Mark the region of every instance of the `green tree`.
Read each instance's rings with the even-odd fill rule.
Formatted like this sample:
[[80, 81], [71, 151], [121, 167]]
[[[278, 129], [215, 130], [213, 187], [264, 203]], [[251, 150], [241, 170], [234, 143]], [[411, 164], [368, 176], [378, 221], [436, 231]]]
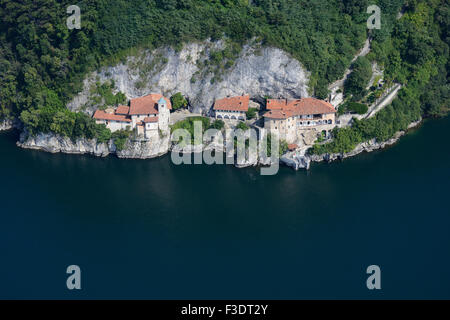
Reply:
[[237, 124], [236, 129], [242, 129], [240, 130], [246, 131], [250, 129], [250, 127], [245, 123], [241, 121]]
[[131, 134], [131, 131], [127, 130], [120, 130], [112, 133], [111, 138], [113, 140], [116, 147], [118, 151], [122, 151], [124, 149], [125, 145]]
[[178, 92], [171, 97], [171, 101], [173, 110], [177, 110], [181, 108], [184, 108], [188, 106], [188, 102], [186, 98], [179, 92]]
[[221, 130], [223, 129], [225, 125], [224, 121], [220, 120], [216, 120], [211, 124], [210, 128], [217, 129], [217, 130]]
[[349, 76], [345, 84], [345, 92], [348, 96], [348, 94], [352, 94], [355, 100], [360, 100], [364, 96], [366, 92], [366, 88], [372, 75], [372, 69], [370, 61], [365, 57], [359, 57], [354, 63], [352, 72]]
[[255, 108], [249, 108], [247, 112], [246, 113], [246, 118], [250, 120], [255, 118], [257, 113], [257, 109]]

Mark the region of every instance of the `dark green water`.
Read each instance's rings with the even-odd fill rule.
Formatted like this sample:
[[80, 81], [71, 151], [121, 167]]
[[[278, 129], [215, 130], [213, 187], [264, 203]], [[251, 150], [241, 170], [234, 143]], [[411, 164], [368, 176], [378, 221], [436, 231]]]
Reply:
[[[282, 168], [277, 176], [260, 176], [257, 169], [239, 169], [223, 166], [174, 166], [168, 157], [145, 161], [49, 154], [15, 147], [15, 134], [0, 134], [0, 201], [0, 298], [311, 298], [450, 298], [450, 147], [450, 118], [427, 122], [392, 148], [332, 164], [317, 164], [308, 172]], [[66, 289], [66, 267], [74, 263], [82, 268], [82, 292], [73, 292]], [[366, 287], [366, 267], [373, 264], [381, 266], [382, 291], [369, 291]]]

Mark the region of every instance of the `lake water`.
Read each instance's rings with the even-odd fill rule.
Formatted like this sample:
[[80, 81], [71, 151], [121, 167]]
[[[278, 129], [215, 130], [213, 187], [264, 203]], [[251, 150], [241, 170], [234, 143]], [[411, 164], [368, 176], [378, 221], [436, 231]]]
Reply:
[[[112, 157], [102, 159], [89, 156], [57, 155], [15, 147], [16, 133], [0, 133], [0, 298], [124, 298], [195, 299], [248, 298], [257, 299], [338, 298], [450, 298], [450, 130], [450, 118], [426, 122], [420, 129], [410, 133], [392, 148], [330, 164], [315, 164], [309, 172], [282, 167], [276, 176], [261, 176], [257, 168], [239, 169], [229, 166], [174, 166], [168, 156], [151, 160], [123, 160]], [[66, 267], [78, 264], [82, 271], [82, 291], [69, 291], [66, 287]], [[380, 265], [382, 290], [369, 291], [366, 286], [366, 267]]]

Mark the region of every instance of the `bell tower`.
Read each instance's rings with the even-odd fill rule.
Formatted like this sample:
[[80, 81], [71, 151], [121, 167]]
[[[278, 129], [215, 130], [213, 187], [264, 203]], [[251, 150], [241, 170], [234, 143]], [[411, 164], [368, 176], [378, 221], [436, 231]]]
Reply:
[[159, 116], [158, 114], [159, 120], [158, 118], [159, 125], [159, 129], [163, 131], [167, 131], [169, 128], [169, 124], [170, 112], [168, 108], [166, 100], [162, 96], [158, 102], [158, 110]]

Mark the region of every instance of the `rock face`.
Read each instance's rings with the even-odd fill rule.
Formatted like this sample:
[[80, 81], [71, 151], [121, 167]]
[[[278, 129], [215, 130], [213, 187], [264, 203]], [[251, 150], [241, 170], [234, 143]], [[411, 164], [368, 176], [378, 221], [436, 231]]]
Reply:
[[304, 169], [309, 170], [311, 161], [309, 157], [302, 155], [304, 154], [299, 154], [295, 152], [288, 154], [281, 157], [280, 162], [285, 165], [292, 168], [297, 171], [300, 169]]
[[128, 141], [126, 144], [124, 149], [116, 152], [117, 156], [121, 158], [148, 159], [157, 157], [166, 154], [169, 150], [170, 141], [170, 137], [171, 136], [167, 135], [159, 139], [153, 139], [149, 141]]
[[20, 141], [16, 144], [23, 148], [39, 150], [54, 153], [81, 154], [90, 154], [101, 157], [105, 157], [111, 154], [115, 154], [120, 158], [128, 158], [145, 159], [157, 157], [166, 154], [169, 148], [169, 137], [168, 135], [159, 139], [155, 139], [146, 141], [128, 141], [123, 150], [118, 151], [113, 143], [98, 143], [96, 140], [80, 139], [73, 141], [69, 138], [60, 136], [53, 134], [39, 134], [34, 137], [29, 136], [25, 133], [21, 133]]
[[[84, 89], [67, 105], [70, 110], [78, 110], [89, 101], [89, 89], [97, 80], [101, 83], [110, 80], [114, 80], [117, 91], [121, 91], [129, 98], [134, 98], [154, 92], [161, 93], [168, 97], [179, 91], [188, 98], [193, 112], [200, 112], [209, 110], [212, 106], [215, 99], [233, 95], [249, 94], [253, 98], [262, 101], [265, 96], [289, 98], [308, 97], [308, 88], [309, 74], [296, 59], [289, 57], [286, 53], [279, 49], [251, 44], [245, 45], [233, 65], [218, 72], [212, 67], [204, 67], [213, 65], [209, 58], [211, 53], [222, 50], [226, 46], [223, 41], [216, 42], [191, 43], [184, 46], [182, 50], [177, 52], [169, 47], [143, 52], [138, 56], [128, 57], [126, 63], [121, 63], [114, 66], [106, 67], [99, 71], [91, 74], [84, 82]], [[93, 112], [89, 108], [85, 112]]]
[[4, 131], [12, 129], [14, 126], [14, 122], [12, 120], [6, 119], [4, 120], [0, 120], [0, 131]]
[[103, 157], [108, 156], [115, 148], [113, 144], [97, 143], [96, 140], [79, 139], [74, 142], [69, 138], [60, 136], [53, 134], [39, 134], [34, 137], [29, 136], [25, 133], [22, 133], [19, 141], [17, 145], [23, 148], [40, 150], [52, 153], [82, 154], [90, 154]]

